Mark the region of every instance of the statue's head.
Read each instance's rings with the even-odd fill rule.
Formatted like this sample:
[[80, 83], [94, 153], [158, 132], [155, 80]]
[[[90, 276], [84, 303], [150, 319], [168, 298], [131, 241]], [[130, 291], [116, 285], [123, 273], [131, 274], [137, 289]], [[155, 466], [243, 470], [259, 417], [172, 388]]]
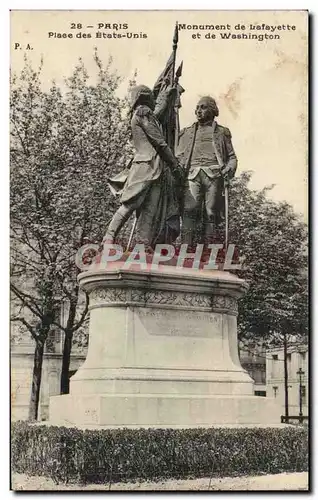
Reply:
[[139, 85], [137, 86], [136, 86], [131, 89], [130, 98], [130, 102], [131, 110], [135, 109], [137, 105], [146, 105], [152, 109], [152, 111], [155, 107], [155, 102], [153, 94], [151, 89], [148, 87], [144, 85]]
[[199, 100], [195, 110], [195, 113], [199, 123], [205, 123], [211, 121], [216, 117], [219, 115], [219, 110], [217, 105], [215, 99], [209, 96], [204, 96]]

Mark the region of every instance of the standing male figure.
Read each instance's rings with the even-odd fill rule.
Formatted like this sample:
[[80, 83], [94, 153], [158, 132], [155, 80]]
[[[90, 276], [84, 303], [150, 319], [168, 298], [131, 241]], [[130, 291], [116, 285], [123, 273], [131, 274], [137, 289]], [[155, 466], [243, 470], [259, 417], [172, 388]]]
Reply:
[[165, 111], [169, 103], [169, 97], [174, 89], [170, 89], [155, 103], [153, 92], [146, 85], [140, 85], [133, 88], [131, 92], [131, 130], [135, 153], [129, 172], [122, 172], [107, 181], [113, 190], [121, 193], [121, 205], [112, 218], [103, 241], [109, 243], [113, 243], [119, 232], [135, 210], [137, 219], [135, 239], [137, 243], [143, 243], [148, 251], [155, 248], [156, 243], [171, 243], [178, 237], [180, 224], [178, 203], [175, 185], [174, 176], [178, 174], [179, 165], [176, 159], [165, 140], [160, 125], [160, 120], [164, 119]]
[[183, 202], [182, 229], [182, 242], [192, 246], [196, 230], [201, 223], [202, 209], [203, 207], [204, 229], [201, 239], [203, 243], [207, 245], [212, 242], [220, 214], [224, 210], [222, 198], [224, 183], [229, 181], [234, 175], [237, 167], [237, 158], [232, 143], [229, 129], [218, 124], [214, 119], [220, 114], [215, 100], [209, 96], [200, 98], [195, 111], [197, 122], [181, 131], [176, 156], [185, 170], [186, 178]]

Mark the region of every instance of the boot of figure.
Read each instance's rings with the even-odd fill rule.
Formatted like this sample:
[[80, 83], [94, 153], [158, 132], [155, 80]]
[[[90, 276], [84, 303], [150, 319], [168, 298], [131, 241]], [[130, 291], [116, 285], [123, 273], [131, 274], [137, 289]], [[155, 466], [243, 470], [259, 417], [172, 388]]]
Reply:
[[204, 228], [204, 244], [207, 246], [214, 243], [218, 243], [217, 239], [216, 224], [216, 214], [213, 212], [210, 213], [205, 215]]
[[114, 215], [109, 225], [106, 233], [103, 239], [104, 244], [106, 242], [112, 244], [121, 229], [130, 217], [132, 210], [129, 210], [129, 207], [122, 205], [117, 211]]

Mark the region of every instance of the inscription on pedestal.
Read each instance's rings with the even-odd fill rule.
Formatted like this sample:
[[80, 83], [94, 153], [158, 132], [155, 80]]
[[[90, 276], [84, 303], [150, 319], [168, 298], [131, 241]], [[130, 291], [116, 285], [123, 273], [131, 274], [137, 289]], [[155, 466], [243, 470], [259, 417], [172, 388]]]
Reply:
[[86, 420], [91, 421], [94, 423], [96, 423], [98, 422], [98, 418], [97, 411], [95, 408], [88, 408], [84, 410], [85, 418]]
[[176, 311], [171, 310], [169, 311], [162, 310], [158, 311], [144, 308], [138, 308], [134, 313], [136, 317], [140, 320], [144, 327], [150, 335], [180, 336], [185, 337], [197, 337], [210, 338], [220, 331], [221, 325], [221, 315], [216, 313]]

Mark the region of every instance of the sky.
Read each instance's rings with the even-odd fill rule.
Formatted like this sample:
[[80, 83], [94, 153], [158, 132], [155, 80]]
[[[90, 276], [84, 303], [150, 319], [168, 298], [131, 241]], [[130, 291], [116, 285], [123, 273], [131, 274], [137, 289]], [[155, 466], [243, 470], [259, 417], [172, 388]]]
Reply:
[[[191, 27], [207, 25], [215, 27], [207, 30], [192, 28], [180, 30], [177, 54], [177, 64], [183, 59], [183, 73], [180, 82], [185, 89], [180, 112], [181, 127], [189, 126], [195, 120], [194, 111], [197, 100], [203, 95], [211, 95], [216, 98], [220, 111], [218, 122], [231, 130], [233, 142], [238, 158], [238, 171], [254, 170], [251, 187], [259, 189], [267, 185], [276, 184], [270, 195], [274, 200], [286, 200], [307, 221], [307, 42], [307, 11], [86, 11], [11, 11], [11, 70], [20, 72], [26, 54], [34, 65], [38, 65], [42, 56], [44, 60], [43, 74], [43, 86], [47, 89], [53, 79], [62, 86], [64, 78], [70, 75], [81, 56], [93, 80], [96, 73], [93, 55], [95, 46], [104, 63], [113, 56], [113, 66], [123, 78], [119, 94], [124, 95], [135, 70], [137, 70], [137, 82], [152, 86], [163, 68], [171, 52], [173, 31], [176, 21]], [[103, 34], [121, 34], [134, 33], [139, 38], [96, 38], [96, 32]], [[249, 39], [249, 35], [277, 35], [279, 39]], [[247, 39], [223, 38], [220, 35], [247, 35]], [[262, 29], [264, 23], [270, 29]]]

